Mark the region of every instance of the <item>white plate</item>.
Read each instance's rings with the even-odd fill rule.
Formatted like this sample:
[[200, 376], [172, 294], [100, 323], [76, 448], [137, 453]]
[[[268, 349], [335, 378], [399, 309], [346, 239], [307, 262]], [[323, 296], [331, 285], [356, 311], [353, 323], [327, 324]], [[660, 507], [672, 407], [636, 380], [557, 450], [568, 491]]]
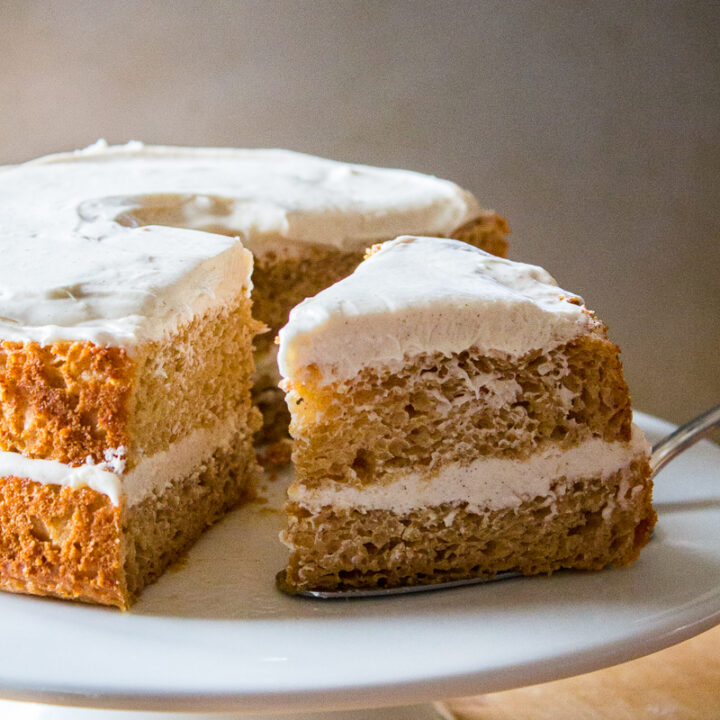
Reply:
[[[378, 706], [493, 691], [555, 679], [618, 663], [672, 645], [720, 622], [720, 448], [705, 442], [686, 453], [658, 476], [655, 496], [660, 519], [654, 538], [633, 567], [593, 573], [561, 573], [548, 578], [523, 578], [467, 588], [390, 599], [323, 602], [283, 597], [273, 588], [274, 573], [284, 565], [284, 552], [275, 537], [282, 519], [269, 505], [248, 505], [212, 529], [193, 549], [184, 568], [169, 572], [128, 612], [0, 593], [0, 697], [110, 708], [270, 711]], [[638, 413], [636, 419], [654, 441], [672, 429], [669, 424]], [[282, 480], [269, 485], [278, 503]]]

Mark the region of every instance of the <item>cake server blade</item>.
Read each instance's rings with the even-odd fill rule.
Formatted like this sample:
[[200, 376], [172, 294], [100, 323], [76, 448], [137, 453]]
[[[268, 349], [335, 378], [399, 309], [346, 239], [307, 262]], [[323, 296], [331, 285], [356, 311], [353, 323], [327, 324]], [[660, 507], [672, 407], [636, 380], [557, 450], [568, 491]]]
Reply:
[[[511, 571], [499, 573], [490, 578], [483, 577], [462, 579], [446, 582], [422, 584], [385, 588], [352, 588], [327, 590], [297, 589], [288, 584], [284, 570], [276, 574], [276, 587], [282, 592], [291, 596], [325, 600], [385, 597], [449, 589], [519, 577], [521, 573]], [[650, 464], [654, 476], [669, 462], [697, 442], [714, 427], [720, 424], [720, 404], [685, 424], [653, 446]]]
[[327, 590], [296, 589], [287, 583], [284, 569], [276, 575], [276, 587], [287, 595], [325, 600], [330, 599], [347, 599], [381, 597], [411, 594], [454, 588], [514, 578], [523, 576], [518, 572], [501, 572], [490, 578], [486, 577], [468, 578], [438, 583], [419, 584], [386, 588], [351, 588]]

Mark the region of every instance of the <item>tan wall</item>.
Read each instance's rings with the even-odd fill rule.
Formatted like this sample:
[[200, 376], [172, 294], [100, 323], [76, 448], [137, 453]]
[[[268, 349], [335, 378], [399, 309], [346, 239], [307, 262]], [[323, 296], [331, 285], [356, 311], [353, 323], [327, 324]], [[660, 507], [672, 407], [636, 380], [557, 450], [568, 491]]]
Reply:
[[39, 154], [86, 145], [100, 136], [117, 143], [133, 138], [162, 143], [249, 146], [283, 146], [341, 159], [416, 169], [455, 179], [510, 219], [513, 257], [545, 265], [566, 288], [581, 293], [611, 327], [611, 335], [621, 346], [636, 407], [679, 421], [720, 399], [720, 12], [715, 2], [516, 2], [301, 2], [185, 2], [33, 2], [0, 0], [0, 162], [17, 162]]

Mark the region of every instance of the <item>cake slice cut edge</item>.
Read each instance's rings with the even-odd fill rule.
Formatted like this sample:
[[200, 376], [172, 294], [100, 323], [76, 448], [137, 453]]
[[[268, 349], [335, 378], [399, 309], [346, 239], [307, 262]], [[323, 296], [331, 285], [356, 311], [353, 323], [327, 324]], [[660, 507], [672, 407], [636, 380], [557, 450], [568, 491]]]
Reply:
[[[210, 240], [203, 254], [195, 247], [199, 234], [193, 231], [188, 254], [167, 286], [154, 286], [149, 304], [142, 292], [127, 299], [138, 312], [118, 323], [98, 317], [78, 326], [24, 327], [25, 341], [15, 337], [0, 344], [0, 589], [109, 605], [125, 609], [212, 524], [252, 495], [259, 472], [252, 441], [261, 417], [249, 398], [254, 370], [253, 339], [262, 326], [252, 318], [250, 291], [253, 256], [235, 239]], [[102, 313], [89, 299], [88, 312]], [[48, 331], [56, 337], [43, 342]]]

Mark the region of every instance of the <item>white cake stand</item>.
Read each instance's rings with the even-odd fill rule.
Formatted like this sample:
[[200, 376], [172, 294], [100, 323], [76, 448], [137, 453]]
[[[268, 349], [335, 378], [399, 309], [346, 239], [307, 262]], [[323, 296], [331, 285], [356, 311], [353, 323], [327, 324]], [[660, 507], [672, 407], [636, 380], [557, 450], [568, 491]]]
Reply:
[[[169, 572], [128, 612], [0, 593], [0, 697], [32, 704], [0, 703], [0, 716], [21, 720], [150, 720], [158, 712], [226, 713], [225, 719], [260, 713], [294, 713], [293, 718], [428, 720], [440, 717], [432, 706], [397, 707], [447, 697], [491, 692], [548, 681], [620, 663], [680, 642], [720, 622], [720, 448], [703, 441], [657, 475], [655, 499], [660, 519], [652, 541], [634, 566], [597, 573], [570, 572], [397, 598], [324, 602], [282, 596], [273, 586], [274, 573], [284, 565], [283, 549], [275, 539], [282, 520], [277, 512], [288, 477], [266, 483], [268, 502], [240, 509], [206, 534], [191, 552], [184, 567]], [[636, 419], [654, 441], [673, 430], [671, 425], [637, 412]], [[363, 708], [389, 706], [393, 709], [355, 712]]]

